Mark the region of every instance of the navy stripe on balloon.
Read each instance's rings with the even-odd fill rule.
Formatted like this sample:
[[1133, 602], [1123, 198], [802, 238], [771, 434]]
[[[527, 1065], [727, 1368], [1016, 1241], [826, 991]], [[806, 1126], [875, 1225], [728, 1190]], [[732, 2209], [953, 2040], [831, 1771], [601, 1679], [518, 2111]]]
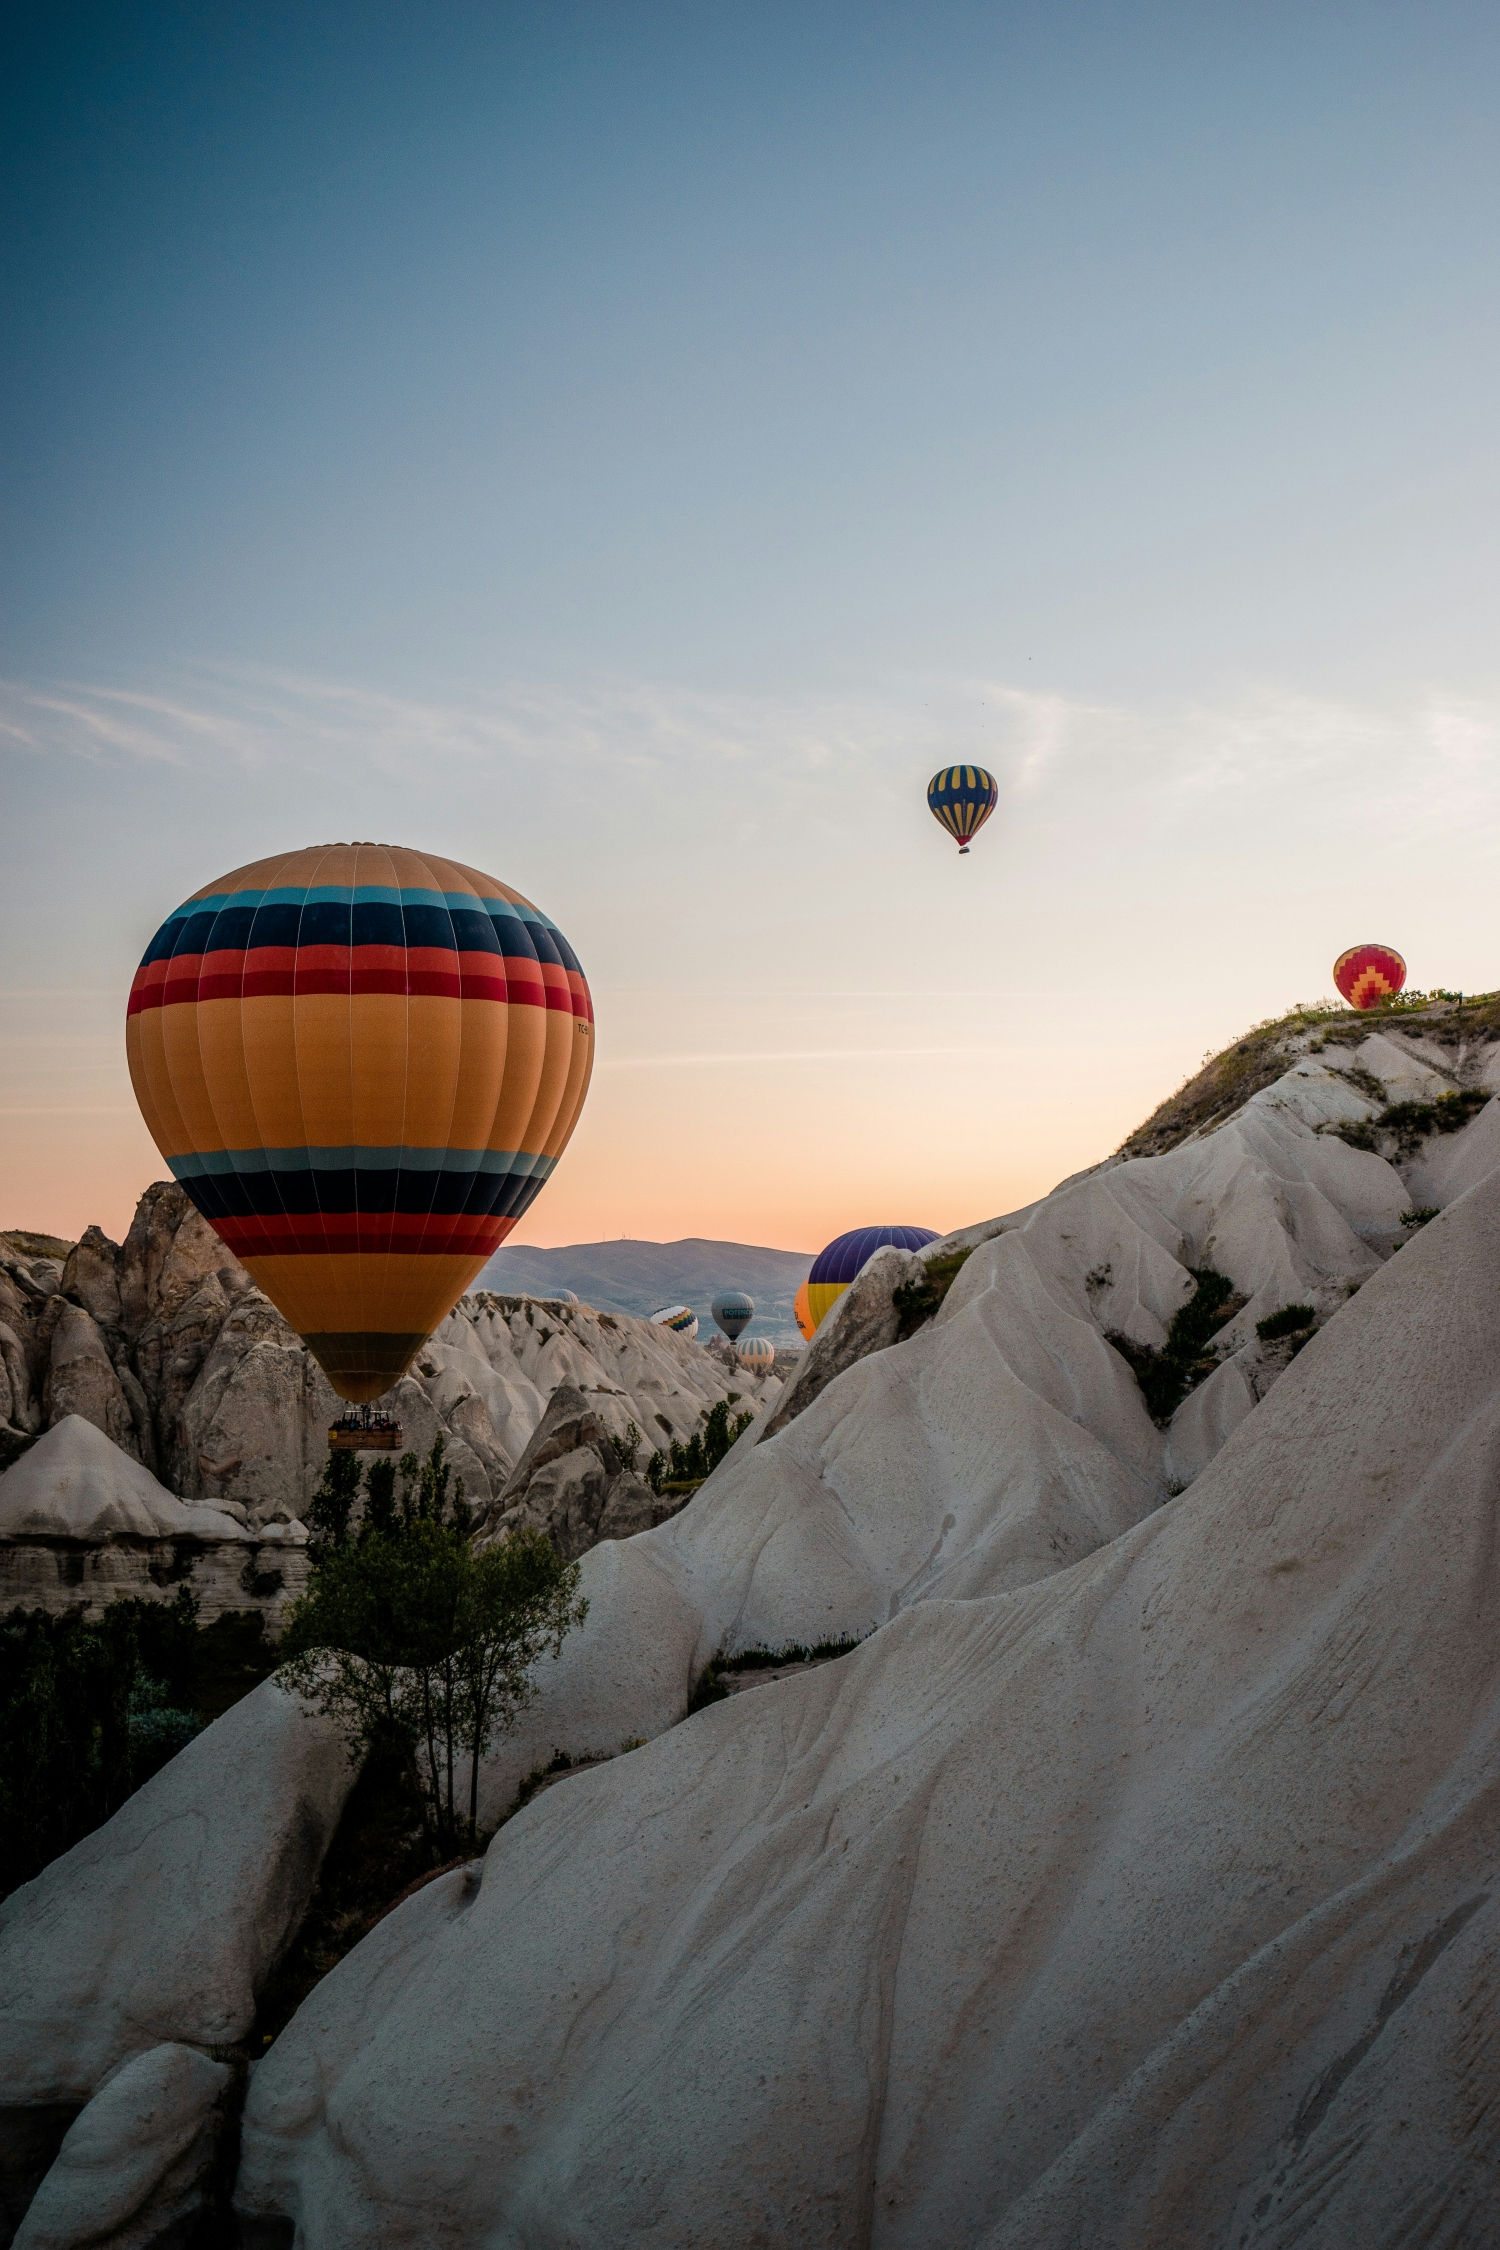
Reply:
[[809, 1274], [809, 1284], [823, 1283], [843, 1285], [853, 1281], [877, 1249], [891, 1245], [913, 1252], [940, 1238], [935, 1231], [910, 1226], [883, 1226], [854, 1230], [834, 1240], [820, 1253]]
[[310, 1168], [231, 1175], [189, 1174], [180, 1183], [201, 1214], [210, 1221], [255, 1217], [366, 1214], [516, 1216], [529, 1207], [546, 1181], [548, 1170], [494, 1174], [478, 1172]]
[[229, 906], [177, 913], [161, 926], [142, 957], [141, 966], [179, 956], [267, 947], [379, 945], [490, 954], [503, 959], [538, 962], [581, 973], [577, 957], [559, 933], [510, 913], [490, 915], [481, 909], [450, 909], [424, 904], [398, 906], [384, 901], [336, 902], [324, 898], [302, 907], [282, 902], [264, 906]]

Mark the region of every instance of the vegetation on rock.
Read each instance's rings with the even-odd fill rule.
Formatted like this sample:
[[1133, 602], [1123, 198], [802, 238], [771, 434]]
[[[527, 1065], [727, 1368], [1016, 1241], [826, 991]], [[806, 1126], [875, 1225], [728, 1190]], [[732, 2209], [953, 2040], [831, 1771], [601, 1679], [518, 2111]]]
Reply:
[[1275, 1313], [1256, 1323], [1256, 1334], [1261, 1341], [1270, 1343], [1310, 1330], [1316, 1319], [1315, 1307], [1302, 1303], [1294, 1303], [1281, 1308]]
[[1332, 1003], [1300, 1004], [1282, 1016], [1256, 1025], [1230, 1047], [1205, 1058], [1203, 1066], [1122, 1143], [1118, 1155], [1131, 1158], [1164, 1154], [1195, 1134], [1220, 1122], [1283, 1074], [1300, 1052], [1316, 1054], [1331, 1046], [1356, 1047], [1395, 1018], [1401, 1030], [1449, 1047], [1491, 1042], [1500, 1037], [1500, 992], [1463, 998], [1453, 992], [1406, 992], [1372, 1011], [1351, 1011]]
[[1118, 1332], [1108, 1333], [1107, 1340], [1133, 1369], [1149, 1414], [1160, 1427], [1167, 1424], [1184, 1398], [1220, 1365], [1220, 1353], [1209, 1340], [1247, 1301], [1227, 1277], [1211, 1269], [1190, 1269], [1196, 1286], [1192, 1296], [1174, 1316], [1161, 1349], [1145, 1346]]
[[958, 1273], [972, 1253], [972, 1245], [924, 1261], [924, 1279], [900, 1285], [893, 1290], [892, 1301], [898, 1316], [898, 1340], [905, 1340], [936, 1314]]
[[684, 1442], [673, 1438], [668, 1452], [655, 1451], [646, 1466], [645, 1476], [653, 1491], [659, 1493], [701, 1483], [719, 1464], [756, 1417], [748, 1409], [731, 1418], [729, 1400], [720, 1400], [705, 1413], [703, 1428]]

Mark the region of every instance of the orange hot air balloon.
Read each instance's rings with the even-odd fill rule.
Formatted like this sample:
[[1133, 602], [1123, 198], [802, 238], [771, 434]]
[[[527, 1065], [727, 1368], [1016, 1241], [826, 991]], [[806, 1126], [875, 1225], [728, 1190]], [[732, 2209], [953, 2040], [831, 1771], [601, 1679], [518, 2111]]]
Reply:
[[515, 891], [474, 869], [396, 846], [344, 844], [308, 848], [248, 866], [207, 885], [168, 918], [148, 948], [132, 987], [127, 1022], [128, 1067], [144, 1119], [175, 1178], [315, 1355], [342, 1398], [363, 1403], [388, 1390], [541, 1190], [571, 1135], [588, 1088], [594, 1049], [591, 997], [575, 955], [550, 920]]
[[799, 1331], [804, 1340], [810, 1343], [817, 1327], [810, 1309], [810, 1284], [805, 1280], [797, 1292], [794, 1302], [794, 1317]]
[[1363, 1011], [1375, 1007], [1384, 999], [1400, 992], [1406, 980], [1406, 963], [1395, 950], [1374, 942], [1356, 946], [1342, 953], [1334, 964], [1333, 975], [1337, 989], [1352, 1008]]

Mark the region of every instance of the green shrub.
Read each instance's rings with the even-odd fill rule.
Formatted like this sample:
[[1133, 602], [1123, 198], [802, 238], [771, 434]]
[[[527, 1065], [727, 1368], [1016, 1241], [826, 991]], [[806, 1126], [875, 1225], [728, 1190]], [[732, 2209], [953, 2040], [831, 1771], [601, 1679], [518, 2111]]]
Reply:
[[1256, 1334], [1264, 1342], [1273, 1342], [1311, 1328], [1316, 1318], [1315, 1308], [1305, 1304], [1289, 1304], [1256, 1324]]
[[1247, 1302], [1228, 1278], [1211, 1269], [1190, 1269], [1195, 1286], [1193, 1294], [1175, 1315], [1161, 1349], [1145, 1346], [1118, 1332], [1110, 1332], [1106, 1339], [1133, 1369], [1148, 1413], [1159, 1426], [1166, 1426], [1184, 1398], [1221, 1364], [1218, 1351], [1210, 1345], [1210, 1337]]
[[704, 1414], [704, 1427], [684, 1442], [673, 1437], [667, 1452], [655, 1450], [644, 1472], [652, 1490], [658, 1494], [671, 1490], [696, 1487], [716, 1468], [754, 1419], [753, 1411], [747, 1409], [731, 1419], [729, 1400], [720, 1400]]
[[892, 1301], [898, 1315], [898, 1340], [905, 1340], [935, 1315], [958, 1273], [972, 1253], [970, 1245], [925, 1262], [923, 1279], [899, 1285], [893, 1292]]

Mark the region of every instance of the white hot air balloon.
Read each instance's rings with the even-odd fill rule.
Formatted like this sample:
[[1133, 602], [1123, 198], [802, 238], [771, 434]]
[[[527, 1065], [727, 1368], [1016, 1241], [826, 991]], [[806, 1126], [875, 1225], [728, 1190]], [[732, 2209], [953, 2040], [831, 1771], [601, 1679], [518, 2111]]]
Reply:
[[770, 1373], [776, 1357], [775, 1347], [768, 1339], [754, 1338], [742, 1341], [736, 1345], [736, 1359], [749, 1375], [762, 1377]]
[[665, 1326], [673, 1333], [688, 1341], [694, 1340], [698, 1332], [698, 1319], [695, 1313], [685, 1305], [675, 1304], [657, 1310], [649, 1316], [652, 1324]]

